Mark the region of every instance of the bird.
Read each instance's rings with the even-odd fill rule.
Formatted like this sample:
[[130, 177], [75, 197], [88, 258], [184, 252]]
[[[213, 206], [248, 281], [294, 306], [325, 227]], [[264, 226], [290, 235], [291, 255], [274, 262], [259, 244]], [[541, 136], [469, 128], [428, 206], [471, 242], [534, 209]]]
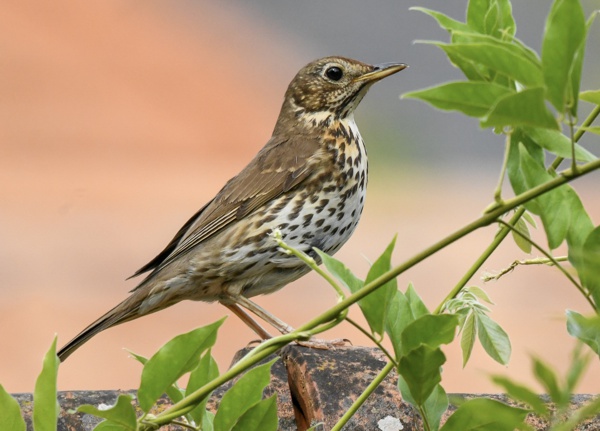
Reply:
[[251, 312], [282, 333], [289, 333], [293, 328], [248, 298], [274, 292], [309, 272], [309, 267], [296, 256], [285, 253], [272, 236], [276, 230], [286, 244], [320, 261], [314, 248], [333, 255], [350, 238], [358, 223], [364, 206], [368, 176], [367, 151], [354, 119], [354, 112], [372, 84], [409, 67], [402, 63], [385, 63], [372, 65], [341, 56], [330, 56], [313, 61], [300, 69], [287, 88], [282, 106], [271, 137], [266, 144], [240, 173], [228, 181], [216, 195], [188, 220], [159, 254], [129, 278], [148, 273], [127, 298], [89, 325], [59, 351], [57, 355], [62, 362], [84, 343], [103, 330], [164, 309], [183, 300], [219, 302], [240, 318], [264, 340], [272, 336], [246, 312]]

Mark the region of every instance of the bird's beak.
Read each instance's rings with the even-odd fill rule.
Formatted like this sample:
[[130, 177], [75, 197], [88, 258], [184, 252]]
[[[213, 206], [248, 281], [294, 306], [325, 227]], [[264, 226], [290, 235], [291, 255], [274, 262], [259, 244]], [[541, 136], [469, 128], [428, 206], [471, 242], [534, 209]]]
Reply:
[[372, 66], [374, 67], [373, 71], [367, 73], [358, 77], [354, 80], [355, 82], [360, 81], [368, 81], [375, 82], [400, 71], [406, 69], [408, 65], [401, 63], [383, 63]]

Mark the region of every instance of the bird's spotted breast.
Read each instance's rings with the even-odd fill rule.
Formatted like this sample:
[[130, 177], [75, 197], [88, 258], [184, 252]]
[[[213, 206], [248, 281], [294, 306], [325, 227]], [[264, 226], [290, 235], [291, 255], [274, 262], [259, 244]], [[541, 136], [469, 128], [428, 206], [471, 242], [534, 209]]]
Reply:
[[[240, 282], [231, 284], [239, 286], [245, 282], [242, 291], [248, 297], [275, 291], [309, 271], [308, 267], [297, 258], [286, 254], [277, 246], [272, 236], [274, 230], [279, 230], [287, 244], [317, 258], [313, 247], [333, 255], [350, 237], [357, 225], [363, 210], [366, 192], [368, 168], [365, 146], [353, 118], [331, 124], [323, 138], [323, 144], [326, 148], [324, 165], [315, 170], [313, 177], [298, 187], [269, 202], [258, 211], [248, 216], [243, 231], [240, 226], [231, 234], [243, 240], [225, 240], [221, 253], [236, 270], [243, 267], [236, 262], [244, 262], [244, 271], [236, 271]], [[232, 244], [239, 244], [234, 248], [230, 248]]]

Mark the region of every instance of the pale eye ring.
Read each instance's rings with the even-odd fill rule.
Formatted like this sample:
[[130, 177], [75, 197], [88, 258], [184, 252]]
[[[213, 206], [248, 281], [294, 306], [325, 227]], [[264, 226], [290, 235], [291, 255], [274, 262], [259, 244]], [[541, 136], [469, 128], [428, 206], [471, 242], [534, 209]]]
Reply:
[[339, 81], [343, 76], [343, 71], [340, 67], [336, 66], [330, 66], [325, 72], [326, 77], [331, 80], [334, 81]]

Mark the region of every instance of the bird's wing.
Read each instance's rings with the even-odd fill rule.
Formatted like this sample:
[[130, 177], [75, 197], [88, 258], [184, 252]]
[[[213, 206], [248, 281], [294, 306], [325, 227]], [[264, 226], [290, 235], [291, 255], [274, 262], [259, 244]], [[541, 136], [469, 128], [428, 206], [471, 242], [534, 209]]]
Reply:
[[248, 165], [235, 177], [228, 181], [218, 194], [192, 217], [185, 224], [161, 253], [135, 273], [132, 278], [150, 270], [157, 272], [230, 224], [242, 218], [272, 199], [290, 190], [302, 182], [313, 172], [313, 168], [323, 156], [319, 140], [308, 136], [301, 136], [294, 138], [284, 138], [273, 137]]

